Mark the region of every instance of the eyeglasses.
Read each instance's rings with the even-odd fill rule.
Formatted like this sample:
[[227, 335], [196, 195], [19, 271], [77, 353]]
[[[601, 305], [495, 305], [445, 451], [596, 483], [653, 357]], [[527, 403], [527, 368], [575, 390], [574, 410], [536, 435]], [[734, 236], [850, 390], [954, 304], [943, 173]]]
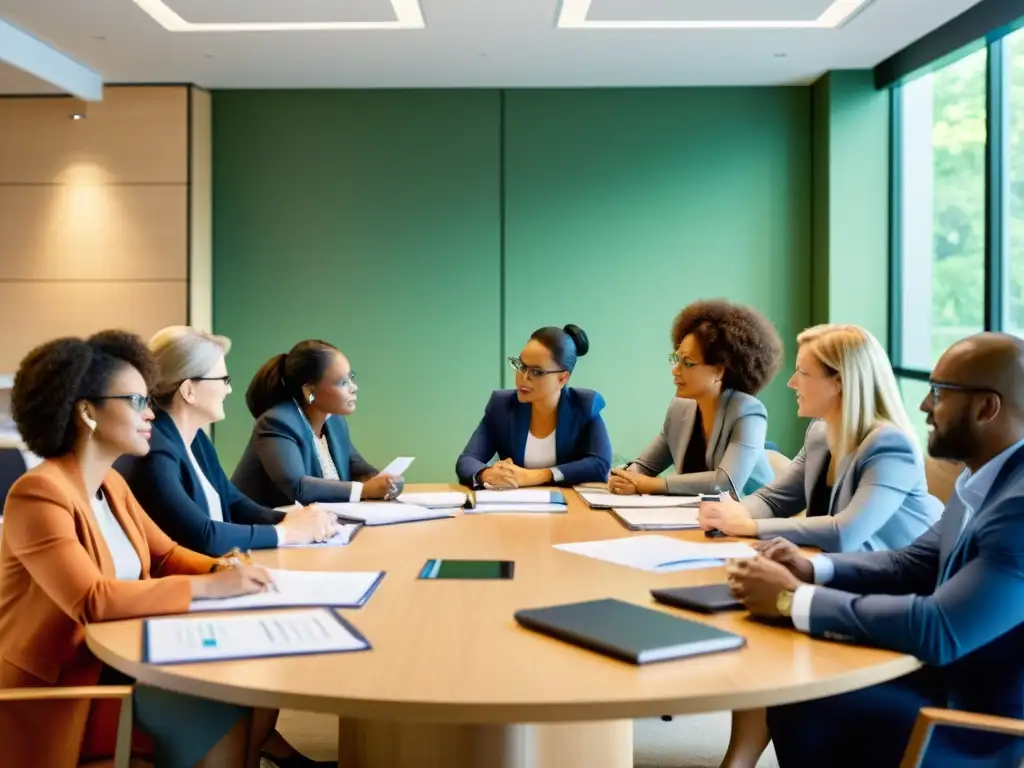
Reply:
[[125, 395], [120, 395], [104, 396], [88, 398], [91, 401], [96, 402], [106, 400], [123, 400], [129, 403], [130, 407], [134, 410], [140, 412], [153, 407], [154, 403], [153, 398], [147, 395], [135, 394], [127, 394]]
[[694, 362], [693, 361], [681, 358], [678, 354], [673, 352], [668, 355], [668, 361], [673, 366], [682, 363], [684, 368], [694, 368], [702, 364]]
[[933, 403], [939, 402], [941, 390], [959, 391], [971, 393], [982, 393], [991, 394], [1001, 399], [1000, 393], [993, 389], [984, 387], [980, 387], [969, 385], [964, 385], [946, 382], [928, 381], [928, 396]]
[[223, 382], [226, 386], [230, 386], [231, 382], [231, 378], [229, 374], [224, 376], [214, 377], [193, 377], [189, 380], [196, 381], [219, 381]]
[[548, 370], [534, 367], [526, 366], [520, 358], [516, 358], [508, 357], [509, 366], [514, 370], [522, 373], [531, 379], [538, 379], [544, 376], [564, 372], [564, 369]]

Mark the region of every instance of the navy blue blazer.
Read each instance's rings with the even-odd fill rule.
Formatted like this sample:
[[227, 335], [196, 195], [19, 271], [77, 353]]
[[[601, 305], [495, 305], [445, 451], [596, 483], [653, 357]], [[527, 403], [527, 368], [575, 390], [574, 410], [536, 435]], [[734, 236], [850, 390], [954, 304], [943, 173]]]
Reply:
[[207, 479], [220, 496], [224, 521], [212, 521], [205, 495], [178, 428], [167, 413], [157, 410], [153, 425], [150, 452], [144, 457], [121, 457], [114, 466], [126, 479], [132, 492], [153, 521], [176, 542], [192, 550], [213, 557], [222, 556], [235, 547], [244, 550], [278, 547], [278, 538], [273, 525], [282, 521], [286, 514], [253, 502], [232, 485], [222, 469], [215, 448], [204, 432], [198, 432], [191, 445], [192, 453]]
[[324, 425], [329, 450], [341, 480], [324, 480], [317, 454], [314, 437], [305, 416], [294, 401], [287, 401], [271, 408], [256, 420], [249, 443], [232, 477], [232, 481], [245, 494], [257, 502], [273, 507], [286, 505], [296, 502], [306, 505], [317, 502], [348, 502], [352, 492], [352, 481], [365, 482], [380, 472], [365, 460], [351, 443], [347, 422], [342, 416], [331, 416]]
[[[563, 476], [562, 485], [573, 485], [588, 482], [602, 482], [607, 481], [612, 459], [612, 450], [606, 427], [600, 414], [605, 405], [603, 397], [597, 391], [567, 387], [562, 391], [557, 410], [556, 445], [556, 467]], [[488, 464], [495, 455], [500, 459], [510, 458], [518, 466], [522, 467], [531, 416], [532, 405], [519, 402], [516, 390], [499, 390], [493, 392], [480, 422], [457, 461], [456, 471], [460, 484], [477, 485], [475, 478]]]
[[1024, 717], [1024, 563], [1024, 448], [1019, 448], [1004, 464], [980, 507], [964, 525], [965, 506], [956, 493], [952, 495], [939, 521], [910, 545], [894, 551], [826, 555], [836, 570], [827, 587], [816, 587], [810, 605], [810, 628], [812, 635], [875, 645], [914, 655], [928, 664], [941, 667], [949, 708], [1016, 718]]

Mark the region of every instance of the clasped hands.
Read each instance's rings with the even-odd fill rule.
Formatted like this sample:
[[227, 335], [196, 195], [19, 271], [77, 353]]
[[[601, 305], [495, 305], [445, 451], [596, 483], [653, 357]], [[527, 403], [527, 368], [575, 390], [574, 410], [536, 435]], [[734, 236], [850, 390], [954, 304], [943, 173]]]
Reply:
[[731, 593], [754, 615], [769, 618], [779, 618], [778, 599], [781, 592], [794, 591], [804, 583], [813, 583], [814, 571], [812, 562], [801, 554], [798, 547], [786, 539], [778, 538], [764, 542], [760, 542], [753, 547], [758, 553], [755, 558], [731, 560], [726, 565], [727, 578]]
[[509, 457], [498, 461], [481, 472], [480, 479], [483, 483], [497, 489], [510, 489], [542, 485], [552, 482], [551, 470], [544, 469], [527, 469], [517, 466]]
[[619, 468], [611, 469], [608, 484], [609, 491], [614, 494], [622, 495], [645, 494], [662, 494], [667, 492], [667, 487], [664, 478], [652, 477], [628, 470]]

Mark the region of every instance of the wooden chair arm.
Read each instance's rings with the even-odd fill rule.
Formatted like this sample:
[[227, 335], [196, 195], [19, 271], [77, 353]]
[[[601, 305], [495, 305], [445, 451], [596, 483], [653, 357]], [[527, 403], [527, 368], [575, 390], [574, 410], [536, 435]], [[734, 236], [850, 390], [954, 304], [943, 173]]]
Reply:
[[118, 699], [122, 701], [118, 723], [113, 768], [129, 768], [131, 759], [132, 715], [132, 698], [133, 690], [131, 686], [110, 686], [66, 687], [53, 686], [49, 687], [10, 689], [0, 689], [0, 702], [20, 702], [73, 699], [102, 700]]
[[131, 699], [133, 688], [128, 686], [54, 687], [48, 687], [9, 689], [0, 689], [0, 702], [36, 701], [45, 700], [82, 699], [95, 700], [122, 699]]
[[985, 731], [1019, 737], [1024, 737], [1024, 721], [1016, 719], [954, 710], [935, 708], [922, 708], [917, 718], [907, 747], [900, 768], [918, 768], [922, 763], [932, 731], [937, 726], [957, 727]]

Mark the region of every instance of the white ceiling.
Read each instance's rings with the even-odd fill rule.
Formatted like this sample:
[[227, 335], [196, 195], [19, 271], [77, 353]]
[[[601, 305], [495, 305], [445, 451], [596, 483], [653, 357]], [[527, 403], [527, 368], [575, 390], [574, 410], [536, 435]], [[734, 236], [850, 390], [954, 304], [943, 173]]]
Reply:
[[[874, 0], [838, 28], [651, 29], [557, 28], [560, 0], [419, 0], [425, 29], [389, 28], [300, 31], [168, 31], [131, 0], [0, 0], [0, 16], [101, 73], [108, 83], [193, 83], [210, 88], [462, 87], [560, 87], [802, 84], [830, 69], [869, 68], [975, 4], [979, 0]], [[162, 0], [173, 13], [191, 23], [348, 22], [396, 22], [395, 9], [389, 0]], [[592, 0], [588, 21], [814, 21], [833, 0]], [[0, 94], [47, 92], [47, 87], [15, 70], [0, 66]]]

